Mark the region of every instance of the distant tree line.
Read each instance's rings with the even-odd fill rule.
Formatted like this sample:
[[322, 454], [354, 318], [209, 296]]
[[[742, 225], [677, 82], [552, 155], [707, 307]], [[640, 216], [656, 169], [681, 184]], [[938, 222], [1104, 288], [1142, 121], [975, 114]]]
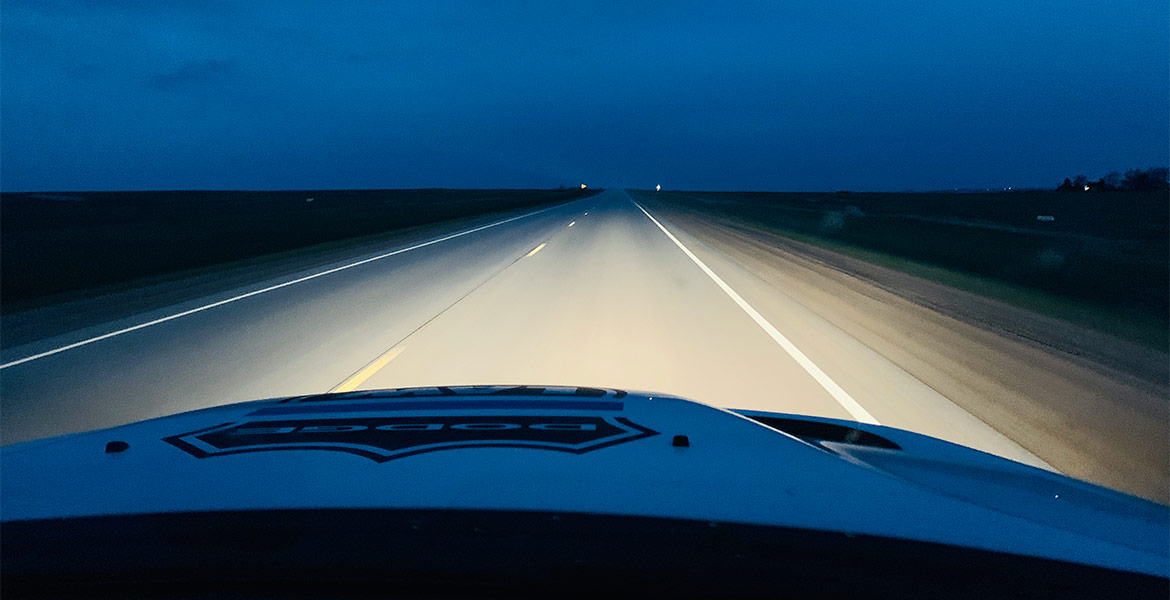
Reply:
[[1111, 172], [1103, 177], [1096, 181], [1091, 181], [1084, 175], [1076, 175], [1073, 179], [1067, 178], [1057, 187], [1057, 191], [1111, 191], [1115, 190], [1126, 191], [1170, 191], [1170, 169], [1163, 167], [1155, 167], [1146, 169], [1132, 169], [1122, 174], [1118, 172]]

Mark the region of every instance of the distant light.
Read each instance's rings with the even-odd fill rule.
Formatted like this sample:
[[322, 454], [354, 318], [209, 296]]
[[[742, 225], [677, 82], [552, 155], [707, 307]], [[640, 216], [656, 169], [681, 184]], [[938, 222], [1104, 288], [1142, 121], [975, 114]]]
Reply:
[[1088, 191], [1090, 190], [1090, 186], [1089, 185], [1085, 185], [1084, 187], [1084, 191]]
[[586, 184], [582, 183], [580, 186], [580, 189], [585, 189], [587, 188]]
[[661, 185], [656, 185], [656, 191], [660, 191], [661, 189]]

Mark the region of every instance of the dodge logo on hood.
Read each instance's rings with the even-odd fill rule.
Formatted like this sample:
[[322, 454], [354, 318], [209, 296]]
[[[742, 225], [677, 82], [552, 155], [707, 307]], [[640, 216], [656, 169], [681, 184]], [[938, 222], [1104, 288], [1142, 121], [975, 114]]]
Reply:
[[211, 428], [166, 438], [166, 441], [198, 458], [255, 451], [302, 450], [333, 450], [357, 454], [380, 462], [426, 452], [459, 448], [492, 447], [528, 448], [563, 451], [578, 454], [620, 443], [652, 436], [658, 433], [621, 417], [603, 416], [505, 416], [432, 415], [405, 417], [308, 418], [277, 420], [248, 420], [219, 425]]

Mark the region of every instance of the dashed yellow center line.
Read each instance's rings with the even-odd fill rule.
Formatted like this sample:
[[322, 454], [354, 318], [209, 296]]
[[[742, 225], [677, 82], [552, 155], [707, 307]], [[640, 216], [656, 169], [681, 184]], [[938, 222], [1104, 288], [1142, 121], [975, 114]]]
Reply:
[[384, 367], [396, 357], [403, 352], [404, 347], [399, 346], [392, 348], [362, 370], [341, 384], [329, 391], [332, 392], [347, 392], [352, 391]]
[[534, 255], [546, 246], [546, 243], [542, 243], [536, 247], [527, 254], [526, 257], [530, 257]]
[[573, 221], [567, 226], [570, 227], [574, 226], [576, 221]]

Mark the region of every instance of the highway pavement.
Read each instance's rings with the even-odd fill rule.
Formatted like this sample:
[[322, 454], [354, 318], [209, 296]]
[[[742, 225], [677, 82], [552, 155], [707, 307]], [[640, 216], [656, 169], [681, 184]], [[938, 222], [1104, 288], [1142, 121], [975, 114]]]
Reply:
[[470, 228], [454, 229], [313, 268], [187, 300], [164, 308], [9, 348], [0, 354], [0, 441], [5, 444], [114, 425], [232, 402], [339, 390], [441, 385], [518, 384], [597, 386], [673, 394], [724, 407], [777, 411], [874, 422], [928, 434], [1029, 464], [1053, 468], [1030, 451], [1026, 431], [1007, 436], [817, 312], [818, 306], [780, 289], [691, 234], [665, 212], [637, 205], [623, 190], [608, 190], [596, 196]]

